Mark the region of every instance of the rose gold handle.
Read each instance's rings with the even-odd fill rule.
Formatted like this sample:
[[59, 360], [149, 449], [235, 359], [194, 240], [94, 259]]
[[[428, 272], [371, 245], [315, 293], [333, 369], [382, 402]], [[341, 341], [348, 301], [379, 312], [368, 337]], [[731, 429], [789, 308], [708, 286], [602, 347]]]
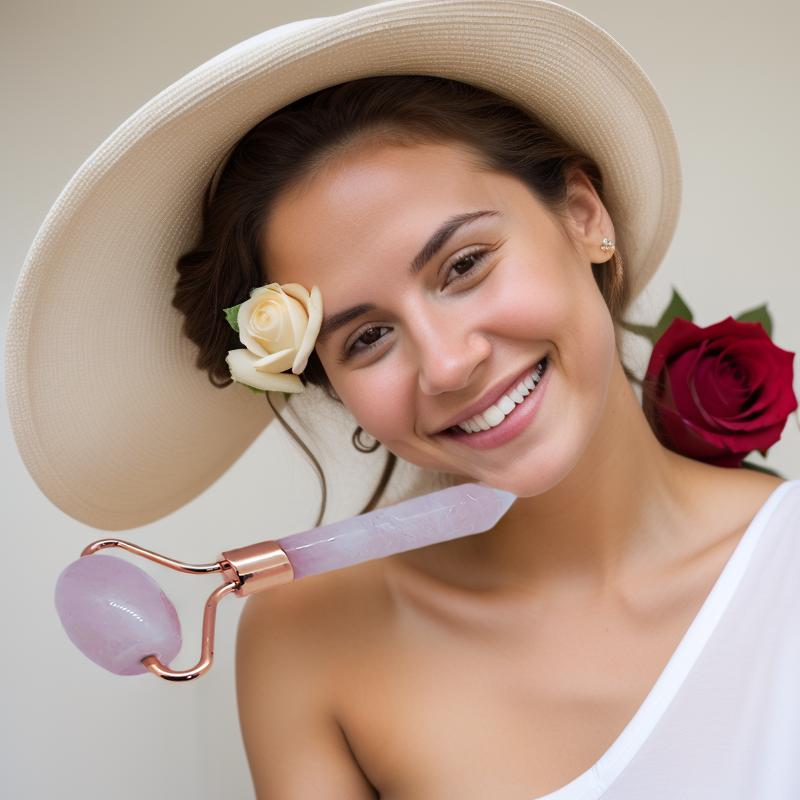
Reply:
[[109, 547], [119, 547], [132, 553], [146, 558], [160, 564], [181, 572], [196, 574], [203, 574], [221, 571], [221, 565], [216, 563], [193, 565], [178, 561], [124, 540], [114, 539], [106, 539], [93, 542], [86, 546], [80, 556], [87, 556]]
[[201, 657], [197, 664], [190, 669], [181, 671], [172, 670], [161, 662], [155, 655], [146, 656], [141, 662], [154, 674], [165, 679], [175, 681], [188, 681], [198, 677], [206, 672], [212, 664], [213, 656], [216, 608], [218, 603], [225, 595], [235, 591], [235, 584], [230, 582], [219, 587], [211, 594], [206, 602], [203, 616]]

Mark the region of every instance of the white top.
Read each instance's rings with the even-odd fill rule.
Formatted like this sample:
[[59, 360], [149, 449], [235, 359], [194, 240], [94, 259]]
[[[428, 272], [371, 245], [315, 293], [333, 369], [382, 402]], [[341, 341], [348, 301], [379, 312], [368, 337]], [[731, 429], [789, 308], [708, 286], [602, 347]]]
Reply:
[[613, 744], [593, 766], [566, 785], [534, 800], [796, 800], [800, 799], [800, 478], [779, 484], [753, 518], [703, 604], [641, 706]]

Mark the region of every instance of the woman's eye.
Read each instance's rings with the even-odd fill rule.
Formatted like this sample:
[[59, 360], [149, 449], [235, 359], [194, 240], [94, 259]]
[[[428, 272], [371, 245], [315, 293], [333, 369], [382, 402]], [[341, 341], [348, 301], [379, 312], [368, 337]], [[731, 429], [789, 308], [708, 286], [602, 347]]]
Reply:
[[[370, 349], [378, 343], [384, 337], [380, 336], [376, 336], [376, 333], [385, 330], [389, 330], [389, 327], [377, 326], [373, 326], [365, 329], [359, 335], [345, 350], [344, 357], [340, 359], [340, 364], [353, 356]], [[365, 347], [356, 347], [360, 342]]]
[[452, 271], [456, 271], [459, 276], [448, 282], [445, 285], [456, 282], [466, 277], [471, 277], [470, 273], [474, 272], [476, 267], [483, 263], [490, 251], [485, 249], [470, 252], [464, 255], [455, 262], [449, 267], [448, 272]]

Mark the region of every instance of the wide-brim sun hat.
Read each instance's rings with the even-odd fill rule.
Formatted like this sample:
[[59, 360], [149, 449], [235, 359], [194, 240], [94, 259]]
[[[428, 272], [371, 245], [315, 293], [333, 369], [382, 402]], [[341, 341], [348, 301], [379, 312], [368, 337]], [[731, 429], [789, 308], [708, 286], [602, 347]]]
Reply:
[[532, 111], [568, 141], [594, 158], [603, 172], [606, 202], [636, 298], [659, 266], [674, 235], [680, 206], [681, 176], [676, 138], [666, 110], [645, 72], [610, 34], [577, 12], [545, 0], [391, 0], [332, 16], [300, 20], [268, 30], [228, 49], [169, 86], [127, 119], [91, 154], [61, 192], [35, 237], [16, 285], [7, 329], [6, 376], [8, 406], [16, 443], [27, 468], [42, 492], [67, 515], [103, 530], [129, 529], [157, 520], [192, 500], [228, 469], [273, 419], [265, 400], [235, 384], [220, 391], [195, 364], [197, 347], [181, 333], [183, 317], [172, 305], [177, 258], [193, 246], [199, 234], [203, 191], [233, 145], [260, 120], [302, 96], [338, 83], [374, 75], [436, 75], [487, 88]]

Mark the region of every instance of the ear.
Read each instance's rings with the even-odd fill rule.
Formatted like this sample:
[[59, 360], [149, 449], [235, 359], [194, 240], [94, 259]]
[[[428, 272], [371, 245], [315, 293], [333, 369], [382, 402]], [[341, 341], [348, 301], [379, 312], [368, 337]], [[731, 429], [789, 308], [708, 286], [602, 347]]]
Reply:
[[586, 174], [581, 170], [574, 170], [567, 180], [567, 206], [566, 223], [569, 234], [575, 246], [591, 263], [603, 263], [610, 257], [599, 248], [605, 236], [615, 240], [614, 228], [610, 216]]

